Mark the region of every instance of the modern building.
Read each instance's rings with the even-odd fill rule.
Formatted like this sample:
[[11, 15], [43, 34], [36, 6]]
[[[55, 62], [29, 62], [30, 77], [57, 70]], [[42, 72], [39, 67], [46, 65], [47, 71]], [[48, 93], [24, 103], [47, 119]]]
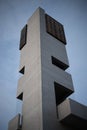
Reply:
[[29, 19], [27, 23], [24, 27], [21, 32], [20, 45], [19, 50], [20, 48], [20, 63], [19, 72], [24, 75], [19, 79], [18, 83], [17, 94], [17, 98], [23, 102], [22, 109], [22, 114], [20, 114], [16, 115], [13, 119], [9, 121], [8, 130], [75, 130], [86, 127], [87, 129], [87, 107], [67, 97], [70, 95], [74, 92], [74, 89], [71, 74], [69, 74], [66, 70], [69, 66], [69, 64], [66, 49], [66, 44], [67, 44], [65, 36], [64, 29], [63, 25], [47, 14], [45, 12], [42, 8], [38, 8], [34, 13]]

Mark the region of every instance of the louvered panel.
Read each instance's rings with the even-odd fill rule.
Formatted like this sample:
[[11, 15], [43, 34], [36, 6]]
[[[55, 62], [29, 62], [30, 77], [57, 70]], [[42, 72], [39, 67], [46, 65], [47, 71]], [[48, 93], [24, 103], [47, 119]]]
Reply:
[[53, 18], [46, 14], [45, 13], [46, 23], [46, 31], [57, 39], [64, 43], [65, 45], [66, 43], [66, 41], [64, 32], [63, 25], [62, 24], [58, 22], [54, 19]]

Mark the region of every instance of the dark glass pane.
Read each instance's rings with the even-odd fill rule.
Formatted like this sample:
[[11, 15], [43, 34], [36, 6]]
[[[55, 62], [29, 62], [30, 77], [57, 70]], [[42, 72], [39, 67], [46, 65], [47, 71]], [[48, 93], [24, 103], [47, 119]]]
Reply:
[[65, 45], [66, 43], [66, 41], [64, 32], [63, 25], [48, 15], [47, 14], [45, 15], [46, 21], [46, 31], [57, 39], [64, 43]]
[[27, 25], [25, 25], [23, 29], [22, 28], [21, 32], [20, 45], [19, 47], [20, 51], [26, 43], [27, 33]]

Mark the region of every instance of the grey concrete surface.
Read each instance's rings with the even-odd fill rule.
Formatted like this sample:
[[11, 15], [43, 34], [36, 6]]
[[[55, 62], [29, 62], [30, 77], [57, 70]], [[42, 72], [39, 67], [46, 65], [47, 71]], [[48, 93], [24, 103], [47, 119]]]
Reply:
[[[25, 68], [24, 75], [19, 79], [18, 84], [17, 93], [17, 97], [19, 97], [23, 92], [23, 102], [22, 109], [23, 121], [22, 126], [22, 130], [72, 130], [76, 130], [78, 129], [73, 128], [69, 125], [64, 124], [60, 123], [60, 119], [64, 118], [64, 115], [66, 116], [70, 110], [70, 104], [71, 106], [73, 105], [68, 103], [63, 106], [62, 111], [65, 113], [62, 116], [61, 111], [61, 104], [68, 96], [74, 92], [72, 77], [70, 74], [59, 67], [53, 64], [52, 63], [52, 56], [59, 60], [61, 62], [68, 66], [69, 66], [68, 58], [66, 50], [66, 45], [46, 32], [46, 30], [45, 11], [39, 7], [29, 19], [27, 23], [27, 40], [25, 46], [21, 49], [20, 56], [20, 61], [19, 72], [25, 65]], [[75, 111], [76, 112], [73, 107], [73, 112]], [[57, 112], [57, 108], [58, 106], [58, 110]], [[59, 108], [60, 105], [60, 110]]]

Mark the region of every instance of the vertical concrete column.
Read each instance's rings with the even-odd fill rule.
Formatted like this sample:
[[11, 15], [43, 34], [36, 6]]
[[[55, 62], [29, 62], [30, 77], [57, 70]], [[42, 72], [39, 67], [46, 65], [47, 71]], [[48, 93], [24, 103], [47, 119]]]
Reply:
[[21, 50], [20, 63], [20, 68], [21, 70], [22, 66], [25, 66], [25, 72], [23, 76], [19, 79], [17, 95], [17, 97], [20, 97], [20, 93], [23, 92], [23, 104], [22, 111], [23, 119], [22, 130], [42, 130], [42, 88], [41, 71], [41, 54], [40, 31], [40, 9], [38, 8], [35, 13], [31, 16], [27, 23], [27, 39], [26, 43]]

